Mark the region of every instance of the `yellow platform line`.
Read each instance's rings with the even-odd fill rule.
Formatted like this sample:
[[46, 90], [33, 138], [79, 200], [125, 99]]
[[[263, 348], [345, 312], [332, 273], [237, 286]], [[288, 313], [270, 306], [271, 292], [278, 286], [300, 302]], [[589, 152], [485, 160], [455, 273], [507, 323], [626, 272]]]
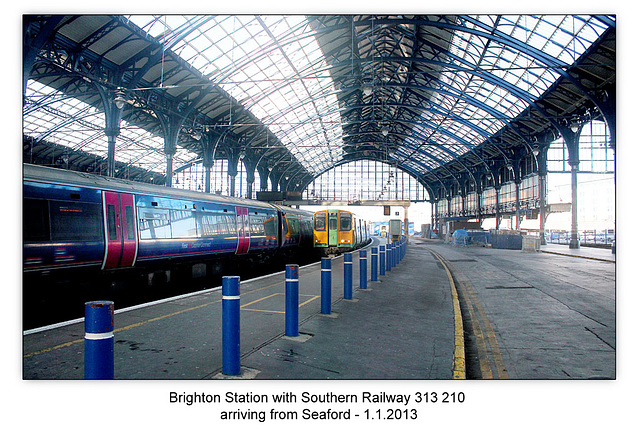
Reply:
[[[469, 282], [459, 273], [456, 277], [461, 294], [460, 297], [467, 305], [471, 324], [471, 328], [476, 338], [476, 345], [478, 349], [478, 357], [482, 379], [508, 379], [509, 377], [500, 350], [495, 333], [488, 318], [485, 313], [482, 306]], [[447, 260], [430, 250], [433, 254], [437, 256], [447, 271], [448, 275], [452, 275], [444, 261]]]
[[[200, 309], [220, 302], [223, 300], [219, 299], [217, 300], [192, 307], [136, 323], [123, 327], [114, 329], [114, 333], [120, 332], [143, 326], [144, 325], [188, 312]], [[84, 342], [84, 337], [73, 341], [67, 342], [37, 351], [22, 355], [24, 359], [50, 352], [63, 348], [72, 346]], [[241, 296], [281, 285], [284, 282], [277, 282], [264, 287], [249, 291], [240, 294]], [[240, 306], [242, 308], [265, 299], [283, 293], [276, 293]], [[308, 300], [298, 306], [301, 307], [318, 298], [320, 296], [313, 296]], [[280, 311], [265, 311], [263, 312], [284, 313]], [[245, 310], [252, 310], [250, 309], [242, 309]]]
[[488, 318], [484, 312], [483, 308], [478, 299], [475, 293], [468, 282], [462, 280], [461, 283], [465, 289], [467, 294], [470, 296], [484, 327], [485, 339], [487, 340], [497, 373], [498, 379], [508, 379], [508, 375], [497, 341], [495, 333]]
[[[284, 314], [285, 311], [274, 310], [258, 309], [251, 309], [245, 308], [248, 306], [264, 300], [278, 295], [284, 295], [284, 293], [277, 293], [255, 300], [254, 301], [241, 306], [241, 309], [245, 311], [272, 313]], [[321, 296], [313, 295], [300, 295], [305, 296], [311, 297], [310, 299], [298, 305], [299, 308], [309, 303], [314, 300], [318, 299]]]
[[463, 324], [458, 295], [452, 275], [447, 266], [439, 255], [431, 250], [429, 251], [440, 261], [446, 272], [449, 280], [453, 302], [454, 314], [454, 343], [453, 366], [453, 379], [466, 379], [466, 366], [465, 359], [464, 336]]
[[[222, 299], [178, 311], [136, 323], [123, 327], [114, 329], [114, 333], [128, 330], [167, 318], [172, 317], [187, 312], [203, 308], [210, 305], [221, 302]], [[71, 346], [79, 343], [84, 342], [84, 337], [70, 342], [68, 342], [38, 351], [30, 353], [24, 355], [23, 358], [27, 358], [56, 350], [62, 348]]]

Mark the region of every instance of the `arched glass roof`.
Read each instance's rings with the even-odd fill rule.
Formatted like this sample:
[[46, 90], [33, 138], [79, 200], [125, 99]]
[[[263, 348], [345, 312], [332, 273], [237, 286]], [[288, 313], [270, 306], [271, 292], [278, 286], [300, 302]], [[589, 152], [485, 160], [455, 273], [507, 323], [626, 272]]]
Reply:
[[[105, 126], [105, 118], [103, 112], [77, 98], [66, 96], [61, 92], [32, 80], [27, 83], [23, 113], [23, 133], [37, 140], [45, 140], [68, 148], [72, 151], [81, 151], [103, 158], [107, 156], [107, 138], [104, 132]], [[164, 143], [162, 138], [142, 128], [128, 124], [125, 120], [121, 125], [120, 133], [118, 137], [115, 155], [117, 161], [125, 165], [137, 167], [153, 172], [164, 173], [166, 166], [165, 156], [163, 152]], [[178, 148], [175, 159], [180, 164], [198, 157], [184, 148]]]
[[308, 20], [303, 16], [137, 16], [128, 17], [131, 21], [168, 46], [243, 105], [274, 133], [299, 161], [313, 173], [318, 173], [330, 167], [342, 157], [342, 142], [339, 110], [333, 81], [324, 71], [328, 67]]
[[[319, 15], [306, 16], [248, 15], [134, 15], [64, 17], [56, 29], [65, 48], [73, 42], [84, 57], [113, 68], [135, 84], [128, 91], [145, 94], [147, 103], [160, 95], [190, 101], [207, 86], [222, 94], [201, 102], [187, 119], [194, 125], [230, 130], [236, 142], [251, 142], [240, 150], [256, 152], [262, 159], [270, 155], [269, 135], [302, 167], [283, 172], [282, 177], [296, 176], [301, 168], [306, 183], [334, 166], [351, 160], [370, 159], [391, 163], [419, 178], [446, 166], [492, 141], [510, 139], [517, 145], [527, 145], [533, 135], [553, 126], [594, 96], [572, 69], [609, 28], [615, 27], [615, 17], [583, 15], [439, 15], [435, 16]], [[49, 69], [26, 85], [23, 133], [37, 139], [48, 139], [76, 150], [105, 155], [104, 120], [96, 103], [86, 103], [66, 93], [71, 84], [52, 82]], [[131, 113], [123, 124], [115, 157], [124, 164], [164, 172], [166, 152], [159, 125], [148, 126], [159, 117], [146, 104], [139, 114]], [[198, 143], [182, 139], [172, 162], [183, 166], [203, 157]], [[546, 101], [562, 80], [578, 95], [565, 96], [566, 90]], [[266, 144], [255, 136], [267, 128]], [[597, 75], [594, 87], [608, 79]], [[528, 120], [516, 125], [526, 113]], [[151, 68], [144, 61], [155, 61]], [[92, 76], [78, 75], [88, 81]]]

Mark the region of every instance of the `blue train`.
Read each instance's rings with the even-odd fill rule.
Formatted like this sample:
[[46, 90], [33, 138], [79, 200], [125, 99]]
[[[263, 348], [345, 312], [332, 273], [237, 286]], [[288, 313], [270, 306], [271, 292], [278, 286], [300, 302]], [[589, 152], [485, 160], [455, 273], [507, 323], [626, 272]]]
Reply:
[[104, 273], [139, 269], [151, 272], [175, 267], [190, 268], [209, 264], [219, 268], [232, 261], [250, 264], [274, 261], [284, 261], [287, 257], [313, 253], [312, 213], [293, 208], [265, 203], [146, 184], [78, 172], [25, 164], [23, 168], [23, 262], [25, 275], [81, 272], [90, 271]]

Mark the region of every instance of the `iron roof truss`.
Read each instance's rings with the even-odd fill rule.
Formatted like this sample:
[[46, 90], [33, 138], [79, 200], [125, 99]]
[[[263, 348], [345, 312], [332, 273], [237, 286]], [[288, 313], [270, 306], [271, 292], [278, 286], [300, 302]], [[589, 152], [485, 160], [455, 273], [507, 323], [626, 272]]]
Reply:
[[349, 15], [315, 16], [35, 16], [24, 16], [24, 146], [35, 159], [48, 159], [53, 148], [72, 154], [76, 169], [95, 170], [96, 158], [104, 157], [105, 106], [119, 90], [126, 96], [118, 138], [120, 171], [134, 172], [141, 181], [164, 174], [166, 157], [171, 157], [178, 170], [195, 162], [213, 159], [243, 160], [248, 167], [269, 169], [285, 185], [297, 189], [337, 165], [360, 158], [388, 162], [409, 173], [432, 189], [444, 181], [489, 170], [531, 153], [533, 147], [559, 136], [563, 127], [577, 117], [604, 118], [610, 125], [615, 145], [615, 16], [462, 15], [404, 16]]

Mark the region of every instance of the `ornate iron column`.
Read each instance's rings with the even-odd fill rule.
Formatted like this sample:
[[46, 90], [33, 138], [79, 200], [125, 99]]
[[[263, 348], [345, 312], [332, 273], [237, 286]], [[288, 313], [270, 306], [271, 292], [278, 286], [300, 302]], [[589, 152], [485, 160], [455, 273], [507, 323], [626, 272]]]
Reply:
[[571, 168], [571, 183], [572, 201], [571, 210], [572, 214], [571, 229], [571, 237], [569, 245], [570, 250], [580, 248], [578, 236], [578, 200], [577, 196], [579, 163], [579, 137], [584, 124], [571, 124], [571, 127], [561, 127], [560, 131], [562, 135], [569, 154], [569, 158], [568, 162]]
[[541, 245], [546, 245], [545, 232], [545, 226], [547, 214], [546, 212], [547, 182], [547, 156], [549, 145], [545, 144], [540, 146], [538, 155], [537, 155], [539, 187], [539, 196], [540, 228], [540, 241]]

